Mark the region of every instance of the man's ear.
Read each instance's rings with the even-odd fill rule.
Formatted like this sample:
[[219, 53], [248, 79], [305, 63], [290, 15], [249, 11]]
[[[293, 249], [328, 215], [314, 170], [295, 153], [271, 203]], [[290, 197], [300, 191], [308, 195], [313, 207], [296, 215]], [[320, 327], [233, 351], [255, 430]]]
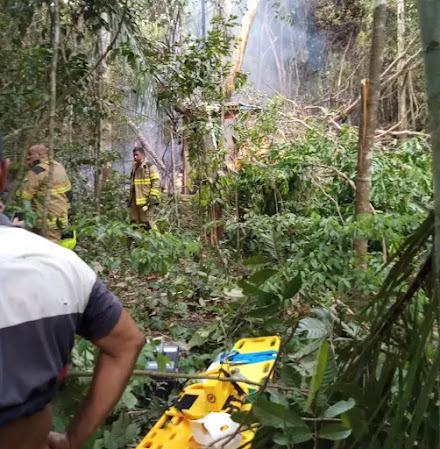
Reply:
[[9, 168], [9, 159], [2, 159], [4, 160], [0, 160], [0, 192], [4, 191], [6, 187], [6, 182], [8, 174]]

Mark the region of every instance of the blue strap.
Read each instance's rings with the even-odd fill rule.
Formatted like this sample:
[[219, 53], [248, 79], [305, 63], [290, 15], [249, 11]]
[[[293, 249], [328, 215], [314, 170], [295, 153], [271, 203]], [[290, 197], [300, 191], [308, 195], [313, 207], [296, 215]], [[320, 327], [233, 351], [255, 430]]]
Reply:
[[231, 365], [244, 364], [250, 364], [264, 362], [277, 359], [278, 351], [265, 351], [250, 353], [241, 354], [236, 350], [234, 350], [229, 353], [222, 354], [220, 358], [220, 364], [226, 363]]

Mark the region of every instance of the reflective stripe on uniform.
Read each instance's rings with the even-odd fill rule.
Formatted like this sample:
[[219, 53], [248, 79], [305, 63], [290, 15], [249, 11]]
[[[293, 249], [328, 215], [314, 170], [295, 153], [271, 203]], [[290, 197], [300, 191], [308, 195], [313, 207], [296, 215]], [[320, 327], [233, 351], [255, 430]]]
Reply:
[[28, 200], [32, 200], [33, 196], [31, 193], [24, 190], [22, 190], [21, 195], [23, 199]]
[[136, 205], [145, 205], [147, 202], [147, 198], [136, 198]]
[[53, 195], [62, 194], [68, 192], [70, 189], [71, 191], [71, 185], [70, 183], [65, 186], [59, 188], [53, 189], [51, 191], [51, 195]]
[[64, 217], [56, 217], [58, 218], [48, 219], [47, 221], [49, 225], [56, 225], [58, 226], [60, 224], [67, 226], [68, 222], [68, 218]]
[[151, 180], [148, 178], [138, 178], [140, 179], [135, 179], [134, 182], [135, 185], [149, 185], [151, 184]]
[[160, 196], [160, 191], [158, 189], [152, 188], [150, 191], [150, 195], [152, 195], [158, 197]]
[[[55, 226], [59, 227], [61, 225], [65, 227], [68, 225], [68, 218], [66, 217], [58, 217], [54, 218], [48, 218], [47, 221], [48, 225], [51, 226]], [[37, 221], [37, 227], [41, 227], [42, 223], [42, 219], [40, 217]]]
[[150, 179], [153, 180], [157, 179], [160, 180], [160, 176], [159, 173], [153, 173], [150, 175]]

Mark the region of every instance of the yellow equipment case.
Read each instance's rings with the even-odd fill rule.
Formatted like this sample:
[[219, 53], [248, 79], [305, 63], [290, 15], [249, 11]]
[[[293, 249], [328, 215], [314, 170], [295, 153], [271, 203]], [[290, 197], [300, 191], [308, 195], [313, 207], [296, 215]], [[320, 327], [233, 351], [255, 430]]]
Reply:
[[[250, 449], [254, 433], [251, 429], [234, 436], [234, 430], [238, 425], [229, 418], [233, 412], [250, 410], [252, 404], [246, 399], [251, 395], [258, 392], [259, 387], [240, 382], [220, 380], [205, 380], [186, 386], [175, 403], [165, 412], [137, 447], [137, 449], [198, 449], [208, 445], [207, 441], [214, 447], [222, 447], [227, 441], [226, 449], [234, 449], [239, 447], [243, 449]], [[281, 342], [278, 336], [256, 338], [246, 338], [239, 340], [228, 354], [223, 354], [218, 362], [211, 365], [210, 369], [200, 375], [214, 376], [220, 379], [227, 379], [228, 377], [241, 378], [252, 382], [263, 383], [267, 376], [272, 377], [274, 364], [277, 357]]]

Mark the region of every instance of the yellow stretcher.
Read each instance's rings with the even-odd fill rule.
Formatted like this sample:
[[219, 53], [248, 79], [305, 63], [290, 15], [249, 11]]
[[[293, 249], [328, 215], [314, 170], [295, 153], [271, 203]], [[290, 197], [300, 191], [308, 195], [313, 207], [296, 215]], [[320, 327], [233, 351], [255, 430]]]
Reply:
[[[213, 443], [213, 447], [221, 447], [232, 433], [232, 427], [237, 425], [230, 420], [230, 414], [240, 410], [245, 412], [253, 406], [247, 400], [248, 395], [258, 392], [258, 387], [241, 382], [237, 382], [214, 380], [207, 380], [197, 383], [191, 384], [184, 389], [173, 406], [165, 412], [137, 447], [137, 449], [198, 449], [208, 445], [206, 441], [217, 441], [221, 439], [221, 435], [225, 435], [224, 441], [217, 446]], [[247, 338], [239, 340], [234, 346], [230, 353], [222, 356], [218, 364], [202, 374], [221, 378], [234, 377], [241, 377], [253, 382], [262, 383], [268, 375], [272, 377], [272, 368], [275, 362], [280, 346], [281, 340], [276, 336], [256, 338]], [[230, 441], [226, 448], [236, 448], [249, 449], [254, 435], [253, 430], [248, 430], [235, 437], [234, 441]], [[214, 429], [216, 425], [220, 427]]]

